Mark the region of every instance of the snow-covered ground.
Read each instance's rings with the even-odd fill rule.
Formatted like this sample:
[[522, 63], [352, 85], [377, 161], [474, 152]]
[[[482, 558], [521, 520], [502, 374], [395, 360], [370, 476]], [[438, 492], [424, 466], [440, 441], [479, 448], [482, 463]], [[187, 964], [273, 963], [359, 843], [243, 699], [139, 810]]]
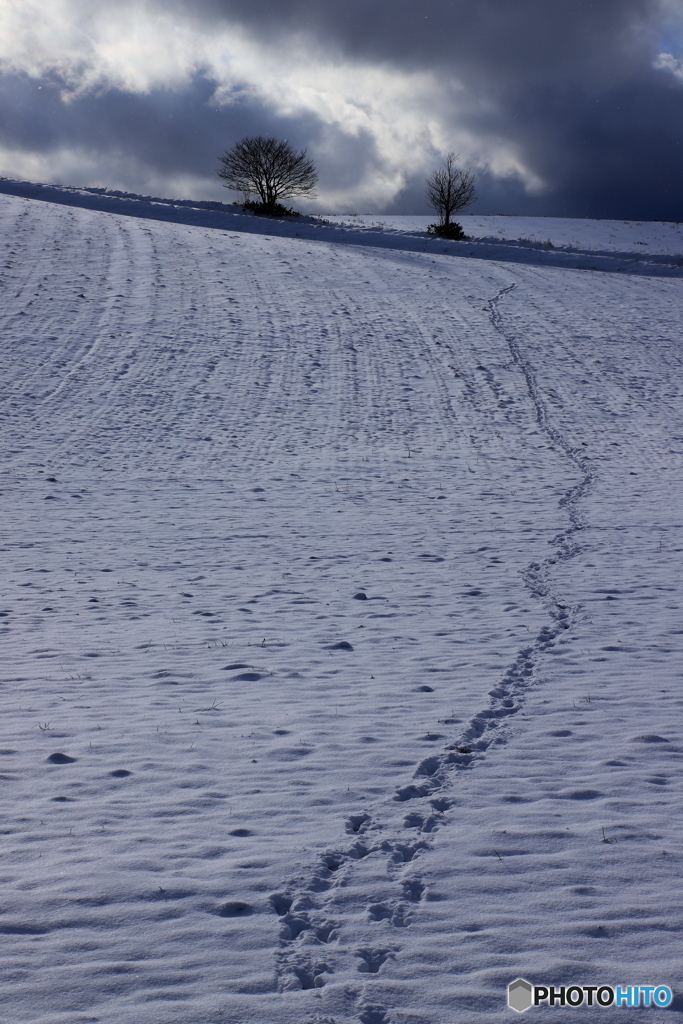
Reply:
[[133, 195], [100, 188], [79, 188], [0, 179], [0, 193], [122, 215], [232, 231], [390, 249], [530, 265], [683, 278], [683, 225], [663, 222], [643, 223], [511, 217], [461, 217], [467, 236], [463, 241], [448, 241], [429, 234], [427, 228], [434, 217], [376, 217], [355, 215], [318, 217], [308, 216], [278, 220], [245, 214], [241, 206]]
[[[683, 224], [671, 222], [645, 222], [514, 216], [487, 216], [463, 214], [456, 217], [469, 237], [477, 239], [524, 241], [583, 250], [606, 252], [637, 252], [679, 256], [683, 256]], [[404, 216], [347, 215], [343, 216], [330, 215], [326, 218], [334, 223], [367, 228], [382, 228], [401, 232], [424, 231], [436, 219], [434, 214], [428, 217]]]
[[[671, 985], [681, 1013], [681, 870], [683, 446], [682, 280], [574, 270], [171, 223], [4, 195], [0, 197], [2, 398], [2, 852], [3, 1020], [15, 1024], [493, 1024], [513, 1017], [506, 1004], [507, 982]], [[671, 1010], [610, 1009], [610, 1021], [671, 1020]], [[542, 234], [558, 245], [570, 235], [545, 219]]]

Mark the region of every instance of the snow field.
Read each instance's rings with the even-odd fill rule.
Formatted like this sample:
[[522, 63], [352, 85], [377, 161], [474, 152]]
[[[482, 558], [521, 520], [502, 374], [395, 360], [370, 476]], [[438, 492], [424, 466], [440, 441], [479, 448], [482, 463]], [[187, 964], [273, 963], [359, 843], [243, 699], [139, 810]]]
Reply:
[[[522, 241], [544, 244], [549, 242], [554, 246], [601, 252], [636, 252], [678, 256], [683, 255], [683, 224], [674, 222], [647, 222], [596, 220], [579, 218], [562, 218], [465, 214], [456, 217], [468, 236], [475, 239]], [[426, 231], [429, 224], [437, 220], [436, 214], [427, 216], [369, 215], [326, 215], [330, 222], [360, 228], [378, 227], [396, 231]]]
[[3, 1011], [14, 1022], [315, 1022], [319, 1024], [495, 1021], [509, 1016], [504, 995], [509, 980], [677, 984], [679, 969], [681, 585], [681, 283], [209, 230], [2, 197], [3, 476], [4, 782], [3, 931], [8, 952]]
[[520, 264], [681, 279], [683, 275], [683, 230], [680, 224], [666, 222], [644, 223], [545, 218], [465, 215], [461, 218], [467, 237], [457, 243], [429, 235], [427, 229], [434, 216], [378, 217], [356, 215], [303, 216], [281, 220], [245, 214], [239, 205], [132, 195], [102, 188], [76, 188], [0, 178], [0, 194], [144, 219], [245, 233], [394, 250]]

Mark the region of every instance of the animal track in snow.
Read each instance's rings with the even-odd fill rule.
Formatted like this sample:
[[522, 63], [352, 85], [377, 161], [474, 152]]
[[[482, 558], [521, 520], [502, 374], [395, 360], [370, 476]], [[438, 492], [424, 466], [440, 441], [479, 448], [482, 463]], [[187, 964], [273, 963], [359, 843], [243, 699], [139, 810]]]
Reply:
[[442, 814], [454, 806], [454, 801], [444, 797], [438, 797], [431, 800], [430, 803], [434, 810]]
[[407, 843], [395, 841], [385, 841], [381, 847], [382, 851], [388, 854], [391, 863], [398, 864], [408, 863], [418, 854], [424, 850], [430, 848], [429, 844], [425, 841], [420, 841], [412, 843]]
[[381, 967], [389, 958], [393, 958], [400, 947], [383, 947], [379, 948], [360, 948], [355, 951], [355, 955], [361, 959], [357, 969], [362, 973], [378, 973]]
[[324, 869], [325, 867], [329, 871], [337, 871], [344, 861], [344, 855], [337, 853], [327, 853], [322, 856], [321, 859]]
[[390, 1024], [390, 1020], [386, 1007], [378, 1004], [368, 1004], [362, 1006], [359, 1011], [359, 1018], [360, 1024]]
[[357, 842], [347, 850], [347, 855], [350, 859], [359, 860], [368, 856], [374, 849], [361, 842]]
[[358, 833], [366, 831], [370, 827], [371, 817], [368, 813], [364, 812], [359, 814], [350, 816], [347, 820], [345, 824], [346, 831], [349, 833]]
[[[570, 609], [553, 595], [549, 571], [556, 562], [572, 558], [581, 550], [575, 537], [583, 526], [577, 505], [593, 479], [589, 464], [581, 452], [576, 453], [549, 421], [531, 367], [524, 361], [518, 342], [504, 330], [497, 304], [510, 289], [503, 289], [488, 305], [494, 328], [506, 339], [513, 363], [522, 373], [538, 427], [583, 476], [579, 484], [568, 489], [559, 502], [569, 518], [569, 526], [551, 541], [554, 551], [546, 560], [530, 562], [523, 575], [527, 592], [545, 606], [547, 621], [520, 649], [488, 693], [488, 702], [465, 723], [462, 733], [449, 742], [443, 734], [429, 731], [418, 738], [423, 742], [437, 745], [446, 740], [443, 750], [434, 750], [416, 764], [412, 779], [395, 789], [394, 803], [423, 802], [414, 810], [406, 810], [401, 825], [388, 826], [376, 823], [367, 809], [348, 816], [344, 823], [345, 833], [358, 839], [348, 847], [323, 853], [305, 885], [290, 886], [270, 899], [281, 920], [278, 972], [281, 988], [319, 988], [335, 970], [330, 957], [316, 960], [308, 947], [333, 945], [335, 958], [356, 956], [358, 972], [369, 975], [377, 974], [385, 963], [398, 955], [401, 947], [366, 945], [346, 949], [337, 943], [341, 926], [333, 924], [335, 900], [348, 891], [354, 864], [371, 856], [384, 858], [390, 891], [380, 893], [365, 907], [370, 928], [408, 928], [426, 895], [424, 880], [403, 872], [431, 847], [428, 837], [448, 822], [445, 814], [456, 802], [442, 793], [459, 771], [473, 770], [491, 745], [506, 742], [506, 723], [522, 709], [526, 693], [533, 684], [539, 660], [570, 627], [578, 611]], [[389, 1024], [388, 1008], [367, 999], [372, 990], [363, 993], [357, 1011], [359, 1024]], [[354, 648], [346, 640], [326, 645], [330, 653]], [[465, 596], [478, 599], [485, 592], [471, 586]], [[459, 718], [441, 719], [443, 726], [460, 724]], [[427, 695], [433, 688], [423, 683], [416, 690]], [[441, 561], [441, 555], [422, 555], [422, 560]], [[486, 370], [491, 388], [498, 386], [491, 371]], [[355, 597], [367, 600], [367, 594], [359, 591]]]
[[418, 812], [410, 812], [404, 819], [404, 827], [409, 828], [416, 828], [425, 833], [429, 833], [437, 830], [439, 826], [439, 818], [435, 815], [424, 815]]
[[[339, 935], [337, 922], [321, 919], [317, 920], [303, 909], [298, 909], [290, 902], [291, 910], [287, 910], [281, 917], [280, 943], [282, 948], [276, 957], [276, 970], [279, 990], [308, 989], [323, 987], [326, 982], [335, 972], [328, 960], [314, 954], [315, 947], [329, 946], [337, 941]], [[283, 909], [290, 900], [279, 895], [271, 898], [271, 903]]]
[[421, 880], [416, 877], [411, 879], [404, 879], [402, 883], [402, 887], [405, 898], [412, 902], [419, 902], [423, 899], [425, 891], [425, 886]]
[[328, 944], [337, 940], [339, 936], [339, 926], [338, 922], [328, 921], [315, 927], [314, 930], [315, 937], [323, 944]]
[[432, 791], [429, 785], [424, 785], [418, 786], [411, 784], [397, 789], [394, 799], [401, 802], [424, 797], [428, 795]]
[[254, 908], [246, 903], [235, 901], [231, 901], [224, 904], [218, 908], [215, 912], [217, 916], [226, 917], [243, 917], [248, 916], [254, 913]]
[[386, 920], [395, 927], [408, 927], [412, 920], [412, 914], [409, 907], [403, 902], [381, 902], [369, 905], [367, 911], [369, 917], [371, 921], [381, 922]]
[[273, 909], [278, 916], [284, 916], [291, 908], [293, 901], [293, 897], [283, 893], [275, 893], [270, 896], [270, 902]]
[[314, 959], [304, 953], [287, 951], [278, 955], [276, 962], [276, 972], [278, 976], [278, 987], [280, 991], [320, 988], [332, 973], [330, 967], [325, 960]]
[[285, 942], [290, 942], [296, 939], [302, 932], [311, 928], [311, 923], [307, 916], [303, 914], [299, 916], [295, 913], [287, 913], [282, 917], [281, 922], [280, 939]]

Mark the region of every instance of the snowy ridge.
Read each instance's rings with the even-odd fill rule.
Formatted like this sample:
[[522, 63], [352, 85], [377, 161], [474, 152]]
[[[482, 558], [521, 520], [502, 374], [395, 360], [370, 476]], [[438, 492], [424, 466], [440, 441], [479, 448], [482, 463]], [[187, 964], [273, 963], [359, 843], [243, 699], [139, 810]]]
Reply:
[[[450, 242], [435, 238], [427, 233], [423, 218], [413, 218], [423, 229], [367, 226], [358, 221], [354, 222], [305, 216], [287, 220], [277, 220], [243, 213], [240, 206], [213, 202], [167, 199], [129, 194], [100, 188], [81, 188], [0, 179], [0, 193], [122, 215], [167, 221], [224, 230], [392, 249], [524, 264], [650, 276], [683, 277], [683, 252], [665, 253], [630, 251], [605, 251], [520, 238], [509, 239], [490, 236], [473, 236], [466, 241]], [[517, 218], [497, 218], [507, 228], [512, 227]], [[410, 218], [392, 218], [404, 226]]]
[[[556, 217], [465, 214], [458, 217], [468, 237], [496, 242], [507, 240], [522, 246], [558, 247], [568, 251], [591, 253], [648, 253], [678, 257], [683, 256], [683, 224], [678, 222], [664, 222], [622, 221]], [[389, 215], [378, 217], [354, 214], [349, 216], [329, 215], [329, 219], [340, 225], [399, 231], [425, 231], [433, 217]]]

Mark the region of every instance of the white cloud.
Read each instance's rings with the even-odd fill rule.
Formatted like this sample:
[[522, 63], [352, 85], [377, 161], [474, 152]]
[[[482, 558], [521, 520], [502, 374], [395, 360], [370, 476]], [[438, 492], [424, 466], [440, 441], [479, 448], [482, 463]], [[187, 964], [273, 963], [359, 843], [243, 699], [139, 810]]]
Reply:
[[54, 74], [64, 82], [63, 99], [70, 102], [85, 94], [113, 88], [133, 93], [145, 93], [156, 88], [182, 90], [199, 71], [217, 83], [213, 102], [228, 105], [246, 92], [281, 116], [313, 114], [332, 129], [334, 137], [366, 135], [374, 141], [376, 160], [367, 177], [342, 197], [330, 192], [321, 195], [321, 205], [334, 206], [344, 199], [354, 205], [381, 206], [393, 198], [412, 174], [419, 173], [434, 160], [435, 153], [456, 150], [465, 162], [502, 176], [517, 175], [531, 191], [538, 191], [544, 184], [530, 172], [509, 142], [477, 134], [457, 124], [478, 111], [478, 101], [455, 80], [429, 71], [405, 72], [389, 65], [352, 62], [335, 53], [322, 51], [319, 43], [301, 34], [273, 44], [256, 39], [237, 24], [208, 25], [176, 10], [141, 1], [104, 3], [99, 0], [0, 0], [0, 70], [38, 77]]
[[[81, 187], [100, 187], [130, 191], [132, 179], [135, 183], [135, 190], [141, 194], [171, 198], [191, 198], [199, 200], [216, 200], [216, 189], [214, 183], [202, 177], [170, 171], [160, 174], [127, 153], [109, 151], [105, 154], [78, 146], [62, 147], [40, 152], [0, 146], [0, 166], [2, 175], [8, 178]], [[228, 196], [224, 193], [217, 198], [228, 201]]]
[[677, 77], [683, 81], [683, 60], [679, 59], [668, 53], [660, 53], [654, 63], [654, 67], [658, 69], [668, 70]]

